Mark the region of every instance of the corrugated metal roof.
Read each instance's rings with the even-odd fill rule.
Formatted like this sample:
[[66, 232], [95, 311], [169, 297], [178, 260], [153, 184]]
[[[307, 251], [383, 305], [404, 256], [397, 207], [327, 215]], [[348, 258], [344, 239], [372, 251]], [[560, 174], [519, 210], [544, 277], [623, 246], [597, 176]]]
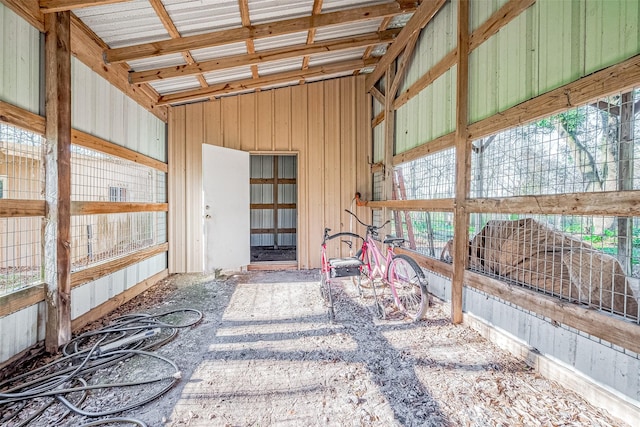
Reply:
[[114, 48], [167, 39], [169, 35], [158, 16], [147, 0], [133, 0], [133, 1], [101, 6], [91, 7], [76, 10], [74, 13], [99, 37], [110, 47]]
[[[108, 45], [111, 51], [127, 52], [123, 58], [114, 61], [125, 61], [138, 79], [137, 84], [147, 84], [161, 96], [200, 89], [206, 91], [198, 78], [200, 72], [209, 86], [256, 78], [249, 90], [236, 85], [242, 91], [271, 88], [351, 74], [355, 71], [365, 72], [356, 68], [330, 75], [305, 75], [304, 65], [313, 68], [321, 65], [338, 64], [361, 58], [381, 56], [386, 50], [386, 43], [375, 45], [350, 47], [343, 41], [356, 36], [371, 35], [391, 27], [405, 25], [414, 10], [405, 1], [401, 4], [384, 0], [323, 0], [321, 14], [333, 13], [330, 19], [320, 19], [309, 28], [314, 28], [313, 35], [308, 41], [309, 30], [300, 28], [310, 24], [314, 0], [248, 0], [248, 11], [251, 27], [242, 27], [240, 0], [161, 0], [169, 20], [168, 24], [160, 18], [148, 0], [133, 0], [109, 5], [80, 8], [73, 11], [90, 29]], [[325, 53], [307, 53], [304, 48], [309, 43], [324, 43], [338, 38], [343, 40], [339, 50], [333, 49]], [[182, 52], [174, 48], [169, 29], [173, 25], [182, 38], [196, 36], [179, 47], [193, 45], [192, 49]], [[341, 14], [340, 11], [374, 7], [368, 17]], [[295, 70], [301, 71], [290, 82], [281, 83], [286, 77], [277, 75]], [[205, 96], [229, 96], [228, 89]], [[197, 92], [192, 98], [181, 100], [177, 103], [204, 98]], [[351, 22], [339, 22], [347, 15]], [[408, 13], [401, 11], [403, 7], [409, 7]], [[280, 56], [272, 57], [276, 49]], [[257, 65], [257, 75], [251, 69]], [[334, 20], [339, 23], [326, 25]]]

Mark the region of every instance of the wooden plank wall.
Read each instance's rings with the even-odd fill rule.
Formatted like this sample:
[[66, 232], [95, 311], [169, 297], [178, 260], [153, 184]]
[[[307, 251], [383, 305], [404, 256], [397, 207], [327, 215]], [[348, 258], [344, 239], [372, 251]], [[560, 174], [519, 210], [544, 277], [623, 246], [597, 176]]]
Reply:
[[[335, 232], [349, 229], [351, 221], [345, 209], [355, 208], [354, 193], [359, 190], [365, 199], [370, 197], [370, 149], [369, 102], [364, 87], [364, 76], [337, 79], [225, 98], [203, 103], [172, 107], [169, 116], [169, 176], [170, 216], [169, 221], [170, 273], [196, 271], [202, 256], [200, 246], [201, 196], [201, 144], [205, 143], [255, 153], [294, 154], [298, 156], [298, 267], [303, 269], [320, 267], [320, 246], [323, 227], [329, 227]], [[368, 221], [371, 213], [369, 209], [359, 208], [358, 214]], [[354, 222], [352, 230], [364, 234], [363, 228], [355, 228]]]

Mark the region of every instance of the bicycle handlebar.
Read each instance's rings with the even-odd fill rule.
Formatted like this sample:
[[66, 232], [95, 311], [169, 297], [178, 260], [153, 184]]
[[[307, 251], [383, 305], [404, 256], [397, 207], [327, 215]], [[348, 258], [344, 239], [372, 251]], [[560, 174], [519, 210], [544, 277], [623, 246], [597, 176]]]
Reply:
[[390, 220], [387, 220], [386, 222], [379, 226], [370, 225], [363, 222], [357, 217], [354, 213], [347, 209], [345, 209], [345, 211], [354, 217], [359, 223], [367, 228], [372, 234], [377, 235], [377, 231], [383, 228], [388, 224], [390, 223]]
[[344, 236], [356, 238], [361, 239], [364, 241], [364, 238], [357, 234], [349, 232], [339, 232], [333, 235], [329, 235], [329, 231], [332, 229], [326, 228], [325, 227], [324, 233], [323, 240], [322, 244], [324, 244], [329, 240], [331, 240], [335, 238]]

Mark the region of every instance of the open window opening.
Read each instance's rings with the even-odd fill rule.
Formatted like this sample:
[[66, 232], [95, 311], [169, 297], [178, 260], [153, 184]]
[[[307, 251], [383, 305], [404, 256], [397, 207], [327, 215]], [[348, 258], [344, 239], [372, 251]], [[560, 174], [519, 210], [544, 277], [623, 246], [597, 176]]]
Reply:
[[295, 262], [297, 258], [297, 157], [293, 155], [252, 155], [250, 161], [250, 179], [251, 197], [250, 201], [251, 229], [251, 263], [270, 262]]

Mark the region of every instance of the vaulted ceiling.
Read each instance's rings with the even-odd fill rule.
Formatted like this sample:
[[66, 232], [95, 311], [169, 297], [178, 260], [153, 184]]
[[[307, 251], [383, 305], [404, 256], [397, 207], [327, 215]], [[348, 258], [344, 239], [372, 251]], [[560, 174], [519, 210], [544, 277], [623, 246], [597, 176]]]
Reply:
[[73, 11], [75, 25], [79, 26], [103, 47], [102, 55], [105, 65], [128, 69], [129, 86], [151, 95], [156, 105], [176, 105], [229, 95], [363, 73], [370, 73], [419, 6], [415, 1], [327, 0], [40, 0], [40, 11], [44, 13], [67, 10]]

